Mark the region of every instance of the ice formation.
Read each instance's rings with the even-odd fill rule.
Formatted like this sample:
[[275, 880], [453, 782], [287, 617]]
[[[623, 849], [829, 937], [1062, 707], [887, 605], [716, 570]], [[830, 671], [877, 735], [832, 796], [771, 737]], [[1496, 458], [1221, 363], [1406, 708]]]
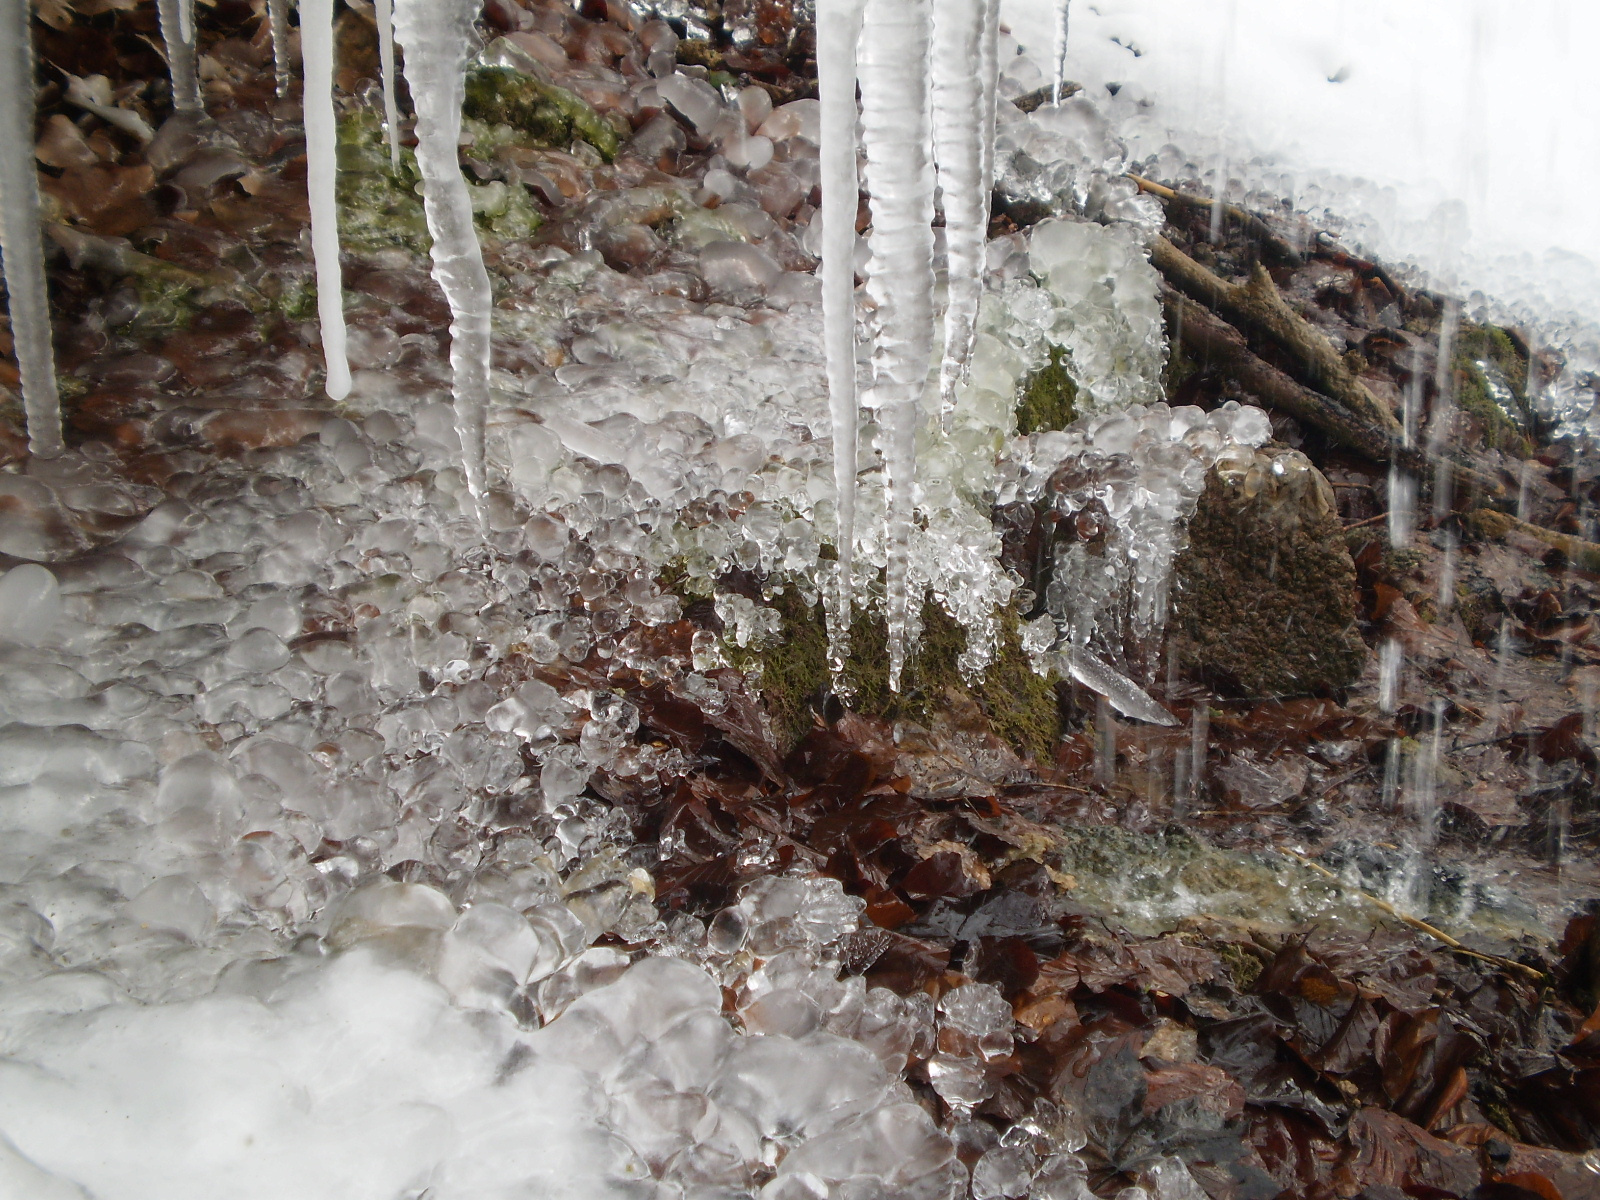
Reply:
[[61, 420], [40, 229], [39, 197], [34, 157], [34, 75], [28, 4], [9, 4], [0, 19], [0, 56], [13, 83], [0, 89], [0, 218], [0, 244], [14, 352], [18, 363], [30, 454], [48, 458], [62, 453]]
[[276, 93], [279, 99], [287, 98], [291, 89], [292, 75], [289, 22], [290, 0], [267, 0], [269, 32], [272, 47]]
[[303, 97], [312, 246], [316, 273], [318, 309], [325, 366], [325, 391], [331, 399], [342, 400], [350, 393], [351, 381], [348, 361], [336, 187], [337, 165], [337, 134], [333, 95], [334, 41], [332, 0], [302, 0], [300, 29], [304, 74]]
[[986, 148], [993, 131], [987, 116], [997, 80], [986, 68], [994, 57], [985, 50], [997, 34], [998, 6], [985, 0], [942, 0], [934, 6], [931, 91], [935, 156], [944, 218], [947, 279], [943, 359], [940, 370], [940, 415], [947, 426], [955, 406], [955, 388], [963, 381], [971, 352], [978, 306], [982, 295], [989, 212], [992, 160]]
[[[353, 385], [339, 413], [163, 492], [129, 483], [94, 445], [1, 481], [0, 552], [25, 561], [0, 577], [0, 1159], [0, 1176], [41, 1196], [332, 1196], [713, 1195], [792, 1199], [1090, 1196], [1075, 1114], [1041, 1102], [1000, 1139], [971, 1113], [999, 1088], [1018, 1030], [998, 990], [969, 983], [933, 1000], [869, 987], [840, 954], [862, 911], [835, 881], [780, 868], [772, 845], [750, 847], [741, 899], [708, 922], [657, 912], [656, 853], [590, 785], [599, 773], [646, 787], [673, 787], [690, 768], [682, 750], [639, 738], [640, 710], [601, 682], [546, 681], [594, 656], [650, 675], [672, 700], [718, 718], [751, 703], [747, 678], [727, 661], [779, 635], [775, 609], [717, 586], [734, 569], [818, 602], [836, 569], [843, 606], [886, 574], [901, 656], [926, 592], [967, 627], [969, 672], [992, 657], [998, 613], [1021, 588], [1000, 566], [995, 505], [1042, 505], [1077, 529], [1024, 642], [1042, 670], [1063, 670], [1141, 720], [1170, 720], [1133, 678], [1163, 616], [1165, 574], [1205, 466], [1266, 435], [1258, 412], [1169, 409], [1158, 401], [1164, 344], [1134, 203], [981, 246], [996, 40], [993, 5], [940, 5], [931, 32], [981, 64], [975, 91], [942, 66], [926, 109], [929, 10], [870, 0], [860, 62], [872, 228], [864, 309], [877, 336], [867, 395], [886, 469], [857, 472], [855, 53], [859, 7], [825, 5], [823, 103], [719, 91], [654, 54], [638, 94], [671, 109], [634, 133], [676, 153], [690, 129], [723, 157], [695, 180], [561, 197], [577, 250], [506, 243], [506, 302], [492, 309], [473, 216], [505, 183], [464, 181], [458, 134], [472, 7], [403, 0], [396, 21], [414, 97], [435, 273], [452, 307], [453, 407], [426, 371], [395, 369], [416, 351], [378, 301], [350, 315]], [[940, 412], [932, 221], [936, 149], [951, 261], [974, 315], [970, 348]], [[1016, 389], [1061, 346], [1085, 415], [1069, 430], [1015, 437]], [[654, 641], [684, 610], [657, 582], [668, 564], [713, 605], [725, 633], [696, 633], [687, 663]], [[1110, 169], [1044, 118], [1008, 119], [1003, 167], [1017, 184], [1024, 146], [1069, 145], [1076, 181]], [[507, 373], [490, 421], [489, 335], [542, 365]], [[1159, 1159], [1145, 1177], [1162, 1200], [1190, 1200], [1181, 1163]], [[951, 1110], [951, 1129], [937, 1127], [903, 1080], [914, 1065]], [[111, 540], [91, 543], [72, 515], [89, 502], [121, 522]], [[560, 154], [550, 153], [517, 177], [559, 193]], [[825, 214], [817, 241], [797, 217], [820, 176]], [[306, 11], [308, 73], [320, 73], [322, 14]], [[238, 414], [181, 413], [197, 437]], [[954, 124], [954, 96], [968, 95], [977, 138]], [[483, 61], [524, 62], [502, 41]], [[655, 270], [625, 269], [638, 244]], [[818, 248], [822, 287], [801, 272]]]
[[406, 77], [416, 110], [417, 164], [422, 180], [434, 275], [450, 306], [452, 388], [456, 428], [469, 502], [481, 526], [485, 520], [485, 427], [490, 400], [490, 286], [473, 218], [472, 201], [460, 170], [458, 146], [461, 129], [465, 69], [472, 46], [477, 7], [468, 0], [402, 0], [395, 13], [395, 33], [404, 49]]
[[934, 183], [929, 116], [927, 68], [931, 21], [927, 5], [867, 0], [859, 53], [862, 143], [866, 182], [872, 204], [867, 287], [874, 314], [873, 383], [866, 402], [876, 413], [884, 464], [886, 567], [884, 611], [888, 627], [889, 678], [896, 688], [911, 639], [915, 636], [909, 559], [916, 486], [916, 438], [933, 342], [933, 215]]
[[1071, 0], [1055, 0], [1056, 8], [1056, 18], [1055, 37], [1052, 58], [1051, 97], [1053, 105], [1059, 105], [1066, 76], [1066, 61], [1069, 32]]
[[857, 162], [857, 50], [864, 0], [820, 0], [817, 11], [821, 208], [822, 241], [819, 272], [822, 286], [823, 328], [833, 442], [838, 586], [829, 641], [836, 675], [841, 668], [851, 619], [855, 524], [858, 421], [855, 270], [857, 200], [859, 193]]
[[396, 95], [396, 63], [394, 45], [393, 0], [375, 0], [375, 19], [377, 27], [385, 135], [389, 149], [392, 170], [398, 171], [400, 167], [400, 118]]
[[203, 112], [203, 103], [199, 85], [196, 38], [193, 14], [193, 0], [157, 0], [161, 31], [170, 74], [173, 107], [180, 112]]

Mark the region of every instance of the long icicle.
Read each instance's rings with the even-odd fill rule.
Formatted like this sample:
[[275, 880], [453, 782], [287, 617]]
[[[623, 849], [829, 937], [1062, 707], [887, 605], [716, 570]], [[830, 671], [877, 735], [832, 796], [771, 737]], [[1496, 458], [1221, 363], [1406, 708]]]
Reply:
[[931, 165], [928, 82], [930, 23], [927, 7], [916, 0], [868, 0], [865, 9], [859, 68], [866, 175], [873, 217], [867, 285], [878, 309], [872, 404], [877, 408], [886, 468], [886, 607], [890, 687], [898, 691], [912, 626], [909, 562], [915, 486], [915, 447], [921, 395], [927, 384], [932, 348], [933, 169]]
[[288, 97], [291, 85], [292, 73], [289, 44], [289, 18], [290, 0], [268, 0], [268, 21], [273, 54], [276, 97], [281, 100]]
[[475, 0], [401, 0], [395, 15], [396, 35], [405, 53], [405, 72], [416, 113], [417, 159], [424, 190], [424, 209], [432, 241], [433, 278], [440, 285], [451, 311], [451, 361], [456, 422], [466, 480], [480, 526], [486, 528], [485, 426], [489, 401], [491, 289], [473, 219], [470, 196], [459, 165], [458, 145], [461, 128], [465, 70], [473, 39], [473, 22], [479, 7]]
[[816, 11], [818, 84], [821, 112], [822, 263], [821, 270], [825, 349], [833, 434], [839, 582], [830, 640], [830, 666], [836, 679], [843, 671], [851, 622], [859, 413], [856, 380], [854, 261], [858, 204], [856, 66], [863, 0], [819, 0]]
[[0, 258], [3, 262], [12, 335], [19, 372], [30, 454], [51, 458], [63, 453], [62, 424], [54, 360], [41, 235], [40, 206], [34, 155], [34, 72], [29, 21], [31, 5], [13, 0], [0, 15], [0, 63], [13, 83], [0, 88], [0, 228]]
[[982, 36], [980, 40], [978, 60], [981, 104], [980, 109], [980, 142], [982, 191], [984, 208], [983, 223], [986, 238], [991, 214], [995, 171], [994, 152], [997, 117], [999, 62], [998, 58], [999, 0], [984, 0]]
[[944, 324], [944, 349], [940, 373], [940, 422], [948, 429], [954, 410], [958, 385], [964, 381], [972, 349], [977, 313], [982, 292], [988, 209], [983, 147], [985, 130], [982, 50], [987, 0], [934, 0], [932, 56], [932, 122], [937, 175], [945, 221], [947, 260], [947, 299]]
[[342, 400], [352, 390], [347, 355], [347, 331], [344, 317], [336, 191], [337, 128], [333, 99], [333, 0], [303, 0], [301, 7], [304, 124], [307, 153], [307, 180], [322, 344], [326, 367], [325, 392], [333, 400]]
[[400, 167], [399, 116], [395, 84], [396, 70], [392, 0], [375, 0], [375, 16], [378, 34], [382, 93], [385, 117], [385, 130], [393, 171], [398, 172]]
[[1065, 78], [1065, 66], [1067, 49], [1071, 0], [1056, 0], [1057, 5], [1056, 14], [1057, 20], [1052, 68], [1052, 105], [1059, 105]]
[[197, 75], [196, 46], [192, 6], [186, 10], [185, 0], [158, 0], [158, 16], [169, 68], [173, 105], [178, 112], [202, 112], [203, 104]]

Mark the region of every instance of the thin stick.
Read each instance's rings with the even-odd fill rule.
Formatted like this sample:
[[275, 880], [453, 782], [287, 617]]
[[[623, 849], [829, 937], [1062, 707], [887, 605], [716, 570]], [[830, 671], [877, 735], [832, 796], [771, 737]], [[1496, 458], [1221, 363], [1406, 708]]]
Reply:
[[1361, 889], [1348, 885], [1329, 869], [1292, 850], [1280, 848], [1281, 852], [1332, 881], [1342, 889], [1353, 893], [1380, 910], [1409, 926], [1437, 940], [1454, 952], [1490, 963], [1504, 970], [1519, 972], [1541, 982], [1545, 980], [1545, 974], [1537, 969], [1521, 962], [1471, 949], [1449, 934], [1426, 922], [1401, 912], [1390, 903]]

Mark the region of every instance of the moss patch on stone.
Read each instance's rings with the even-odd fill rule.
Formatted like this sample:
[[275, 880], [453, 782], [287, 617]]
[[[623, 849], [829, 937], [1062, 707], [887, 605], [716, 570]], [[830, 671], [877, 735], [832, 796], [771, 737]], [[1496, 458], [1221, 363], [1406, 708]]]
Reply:
[[339, 122], [337, 151], [339, 171], [337, 185], [341, 242], [346, 248], [368, 252], [395, 247], [426, 254], [431, 242], [417, 185], [420, 180], [413, 151], [402, 149], [399, 171], [393, 170], [380, 122], [370, 113], [357, 112]]
[[1050, 346], [1049, 360], [1022, 383], [1015, 410], [1018, 433], [1023, 435], [1066, 428], [1077, 417], [1076, 404], [1078, 390], [1067, 368], [1068, 351], [1059, 346]]
[[1255, 697], [1321, 694], [1349, 685], [1361, 674], [1367, 651], [1356, 630], [1356, 572], [1335, 512], [1310, 489], [1297, 496], [1280, 496], [1272, 484], [1251, 496], [1243, 482], [1227, 483], [1213, 470], [1188, 530], [1190, 544], [1174, 564], [1172, 646], [1184, 668], [1195, 670], [1214, 685]]
[[[922, 610], [923, 632], [907, 663], [899, 693], [888, 688], [887, 629], [881, 613], [856, 611], [844, 679], [854, 694], [850, 708], [867, 715], [926, 724], [939, 712], [951, 708], [952, 698], [969, 697], [984, 711], [996, 736], [1042, 763], [1049, 761], [1061, 731], [1061, 715], [1053, 680], [1035, 675], [1021, 646], [1017, 615], [1009, 610], [1001, 614], [1001, 635], [996, 658], [976, 688], [964, 681], [957, 663], [967, 644], [965, 630], [934, 601], [927, 600]], [[827, 663], [827, 638], [820, 606], [811, 606], [791, 587], [770, 600], [782, 617], [782, 631], [775, 644], [751, 657], [759, 661], [762, 693], [782, 743], [787, 748], [810, 727], [812, 700], [831, 683]]]
[[595, 109], [574, 93], [518, 71], [502, 67], [483, 67], [468, 72], [465, 81], [463, 116], [490, 124], [507, 126], [516, 131], [524, 144], [564, 150], [576, 139], [589, 143], [608, 162], [614, 158], [619, 146], [619, 134]]
[[1462, 324], [1458, 332], [1453, 360], [1457, 407], [1475, 418], [1481, 428], [1484, 446], [1527, 458], [1535, 448], [1525, 429], [1531, 420], [1525, 386], [1529, 364], [1505, 330], [1497, 327]]

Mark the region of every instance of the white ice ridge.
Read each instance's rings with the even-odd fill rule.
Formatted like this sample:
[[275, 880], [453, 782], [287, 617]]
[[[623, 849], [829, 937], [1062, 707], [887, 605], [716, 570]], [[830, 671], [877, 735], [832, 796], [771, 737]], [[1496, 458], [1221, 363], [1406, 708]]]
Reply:
[[909, 647], [913, 605], [908, 576], [916, 474], [916, 443], [922, 394], [927, 384], [933, 337], [933, 216], [934, 182], [928, 97], [928, 62], [931, 22], [927, 5], [903, 0], [868, 0], [864, 15], [859, 67], [866, 180], [872, 207], [867, 289], [875, 308], [874, 380], [867, 404], [876, 410], [885, 469], [886, 503], [886, 556], [885, 595], [890, 685], [896, 689]]
[[402, 0], [395, 14], [396, 35], [405, 52], [405, 72], [416, 113], [417, 161], [423, 185], [425, 214], [432, 241], [433, 276], [444, 293], [452, 315], [450, 355], [456, 425], [467, 488], [481, 526], [485, 520], [485, 427], [490, 396], [490, 285], [474, 223], [471, 198], [460, 169], [458, 145], [461, 130], [466, 66], [475, 39], [474, 22], [479, 7], [470, 0]]
[[838, 566], [838, 586], [830, 642], [834, 674], [842, 670], [852, 606], [851, 572], [854, 557], [857, 447], [859, 419], [856, 385], [854, 261], [858, 188], [856, 125], [857, 43], [861, 27], [863, 0], [819, 0], [817, 7], [817, 56], [820, 105], [820, 163], [822, 243], [821, 279], [826, 363], [833, 436]]
[[39, 199], [33, 150], [34, 78], [28, 3], [8, 3], [0, 17], [0, 75], [13, 82], [0, 87], [0, 258], [3, 262], [14, 350], [18, 364], [31, 455], [43, 457], [59, 455], [63, 449], [59, 398], [57, 388], [40, 230]]
[[196, 41], [193, 14], [193, 0], [158, 0], [158, 11], [165, 52], [168, 61], [174, 109], [184, 112], [201, 112], [203, 107], [197, 72]]
[[392, 168], [397, 172], [400, 166], [399, 119], [395, 81], [396, 65], [394, 47], [393, 0], [375, 0], [375, 16], [378, 34], [381, 81], [386, 137], [389, 148]]
[[337, 133], [333, 97], [333, 0], [302, 0], [300, 25], [304, 76], [303, 105], [307, 155], [307, 178], [322, 347], [326, 367], [325, 392], [332, 400], [343, 400], [351, 391], [351, 375], [348, 361], [336, 194], [337, 164]]

